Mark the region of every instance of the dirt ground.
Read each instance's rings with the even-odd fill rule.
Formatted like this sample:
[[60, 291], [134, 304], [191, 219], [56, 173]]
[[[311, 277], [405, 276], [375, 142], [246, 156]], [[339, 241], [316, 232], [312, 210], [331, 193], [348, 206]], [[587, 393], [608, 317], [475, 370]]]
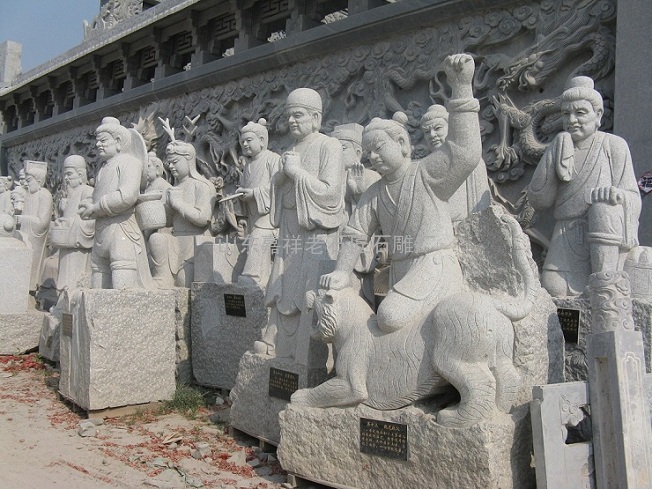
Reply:
[[272, 489], [281, 488], [286, 477], [274, 455], [261, 450], [255, 440], [236, 440], [230, 437], [224, 424], [218, 421], [227, 419], [228, 404], [200, 408], [193, 420], [174, 412], [138, 413], [134, 415], [107, 419], [102, 424], [86, 427], [88, 436], [79, 435], [80, 423], [87, 421], [84, 414], [74, 412], [71, 406], [57, 399], [58, 372], [43, 364], [33, 355], [0, 357], [0, 487], [21, 489], [60, 488], [89, 489], [120, 488], [167, 488], [171, 489], [199, 487], [233, 489], [239, 488]]

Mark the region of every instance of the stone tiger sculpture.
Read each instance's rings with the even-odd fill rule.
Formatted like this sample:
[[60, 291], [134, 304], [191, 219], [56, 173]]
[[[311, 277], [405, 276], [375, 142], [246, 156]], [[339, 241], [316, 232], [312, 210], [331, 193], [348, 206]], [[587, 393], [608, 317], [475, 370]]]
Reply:
[[363, 403], [379, 410], [398, 409], [421, 399], [450, 391], [451, 384], [460, 394], [460, 403], [442, 410], [437, 415], [437, 422], [445, 426], [465, 427], [490, 417], [496, 408], [507, 413], [515, 402], [520, 383], [518, 374], [512, 362], [514, 335], [512, 322], [524, 318], [533, 307], [537, 286], [528, 258], [528, 248], [519, 225], [511, 216], [504, 215], [500, 218], [508, 227], [511, 234], [513, 259], [523, 278], [524, 290], [522, 296], [512, 300], [499, 298], [476, 292], [460, 292], [444, 298], [422, 323], [387, 334], [379, 330], [372, 310], [353, 289], [308, 291], [306, 304], [317, 312], [317, 336], [326, 342], [332, 343], [337, 352], [336, 367], [337, 376], [314, 388], [299, 390], [292, 395], [291, 403], [315, 407], [351, 406]]

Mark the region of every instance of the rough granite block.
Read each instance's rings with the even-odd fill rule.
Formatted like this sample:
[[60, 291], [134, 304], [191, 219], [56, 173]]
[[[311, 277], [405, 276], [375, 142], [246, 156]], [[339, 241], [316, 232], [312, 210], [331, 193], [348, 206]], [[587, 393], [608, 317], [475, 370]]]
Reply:
[[69, 306], [65, 312], [72, 315], [72, 327], [66, 328], [62, 321], [60, 358], [61, 370], [59, 390], [62, 395], [84, 409], [95, 410], [171, 399], [175, 391], [175, 292], [171, 290], [147, 290], [79, 289], [70, 293]]
[[44, 313], [39, 311], [32, 310], [28, 313], [20, 314], [0, 314], [0, 355], [6, 355], [21, 354], [39, 347], [39, 337], [44, 321]]
[[267, 309], [264, 303], [264, 292], [259, 287], [228, 284], [194, 283], [192, 290], [192, 366], [195, 379], [198, 384], [217, 388], [230, 389], [234, 387], [238, 373], [238, 365], [243, 354], [253, 347], [253, 343], [260, 338], [261, 330], [267, 321]]
[[[435, 489], [468, 488], [498, 489], [511, 488], [527, 489], [535, 487], [535, 475], [530, 463], [532, 444], [528, 406], [520, 406], [512, 415], [498, 414], [491, 420], [465, 429], [445, 428], [435, 423], [434, 416], [415, 406], [389, 411], [379, 411], [363, 405], [353, 408], [299, 408], [290, 405], [280, 414], [281, 442], [278, 451], [278, 457], [284, 470], [316, 482], [343, 488], [370, 489], [421, 488]], [[407, 425], [407, 461], [360, 452], [360, 418], [364, 418]]]
[[[567, 309], [580, 311], [578, 342], [565, 342], [565, 378], [566, 382], [586, 380], [588, 376], [586, 356], [586, 337], [593, 331], [591, 325], [591, 313], [589, 299], [567, 298], [555, 298], [554, 301], [559, 309]], [[633, 298], [632, 303], [634, 325], [635, 331], [641, 331], [643, 337], [644, 355], [646, 372], [652, 372], [652, 302]]]
[[60, 346], [60, 325], [61, 317], [62, 316], [50, 313], [46, 313], [39, 338], [38, 347], [38, 351], [40, 356], [52, 362], [59, 362]]
[[23, 314], [28, 312], [29, 286], [32, 255], [31, 247], [28, 242], [17, 238], [4, 236], [0, 238], [0, 315], [6, 315]]
[[188, 385], [193, 383], [193, 378], [191, 352], [191, 336], [190, 332], [191, 326], [190, 301], [190, 288], [179, 287], [174, 289], [175, 293], [175, 312], [176, 334], [176, 378], [178, 384]]

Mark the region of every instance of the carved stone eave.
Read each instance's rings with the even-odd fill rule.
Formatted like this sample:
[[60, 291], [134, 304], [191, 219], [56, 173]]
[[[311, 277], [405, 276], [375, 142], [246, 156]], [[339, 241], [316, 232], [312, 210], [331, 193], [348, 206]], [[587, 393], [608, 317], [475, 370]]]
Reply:
[[[299, 61], [313, 57], [316, 52], [321, 55], [360, 43], [376, 41], [397, 33], [418, 29], [443, 23], [449, 19], [462, 16], [478, 6], [478, 0], [438, 0], [425, 3], [421, 0], [404, 0], [367, 11], [361, 16], [352, 15], [342, 20], [296, 33], [290, 37], [248, 49], [229, 57], [219, 59], [123, 92], [48, 119], [46, 123], [35, 123], [3, 135], [0, 141], [1, 145], [11, 146], [50, 135], [85, 124], [97, 121], [109, 105], [114, 113], [135, 110], [163, 98], [227, 82], [241, 76], [254, 74], [275, 68], [292, 60]], [[108, 38], [98, 36], [90, 46], [83, 44], [49, 63], [29, 72], [7, 91], [0, 91], [0, 102], [8, 95], [15, 94], [25, 85], [83, 57], [97, 52], [100, 48], [106, 52], [109, 44], [121, 42], [128, 35], [154, 24], [161, 19], [198, 4], [202, 0], [186, 0], [168, 8], [168, 2], [149, 9], [139, 16], [107, 32]], [[514, 0], [491, 0], [483, 3], [488, 8], [497, 8], [522, 3]]]

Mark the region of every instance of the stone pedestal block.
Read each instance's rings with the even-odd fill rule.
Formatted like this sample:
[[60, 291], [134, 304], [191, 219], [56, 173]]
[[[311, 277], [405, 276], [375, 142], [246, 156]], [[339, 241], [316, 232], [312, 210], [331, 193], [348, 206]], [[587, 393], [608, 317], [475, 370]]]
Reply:
[[[527, 406], [521, 406], [511, 415], [502, 414], [489, 421], [465, 429], [445, 428], [437, 424], [433, 415], [426, 409], [413, 406], [393, 411], [378, 411], [363, 405], [353, 408], [300, 408], [290, 405], [280, 415], [281, 439], [278, 456], [284, 470], [310, 480], [339, 488], [374, 489], [419, 488], [439, 489], [460, 488], [531, 488], [535, 486], [534, 469], [530, 467], [531, 435]], [[361, 419], [376, 420], [376, 427], [361, 436]], [[361, 437], [365, 448], [375, 453], [361, 453]], [[400, 431], [401, 424], [407, 436], [397, 435]], [[378, 455], [383, 452], [397, 458]]]
[[[240, 361], [236, 385], [230, 395], [232, 403], [231, 412], [231, 426], [250, 435], [278, 446], [280, 439], [279, 413], [285, 408], [288, 403], [289, 396], [292, 392], [292, 379], [279, 389], [278, 395], [288, 394], [286, 399], [269, 395], [271, 369], [296, 379], [298, 388], [307, 388], [307, 380], [305, 375], [300, 375], [302, 367], [291, 361], [271, 357], [250, 352], [245, 352]], [[303, 443], [304, 449], [307, 438]]]
[[235, 283], [243, 268], [246, 254], [241, 253], [237, 245], [233, 243], [225, 242], [216, 242], [215, 238], [197, 237], [195, 247], [195, 270], [194, 281], [201, 283]]
[[192, 358], [191, 351], [191, 317], [190, 298], [191, 294], [189, 288], [180, 287], [173, 289], [175, 292], [175, 313], [176, 335], [176, 375], [177, 383], [187, 385], [193, 384]]
[[60, 348], [60, 330], [61, 314], [49, 313], [45, 315], [38, 343], [38, 351], [40, 356], [52, 362], [59, 362]]
[[[587, 336], [593, 332], [590, 302], [589, 299], [563, 298], [557, 298], [553, 300], [560, 311], [560, 316], [562, 327], [565, 331], [565, 381], [572, 381], [587, 380], [588, 376], [586, 354], [587, 349], [586, 344]], [[634, 323], [634, 330], [642, 332], [643, 342], [645, 367], [647, 372], [652, 372], [652, 302], [632, 298], [632, 315]], [[577, 333], [573, 330], [577, 322], [578, 329]]]
[[84, 409], [95, 410], [171, 399], [175, 391], [175, 292], [170, 290], [148, 290], [78, 289], [66, 293], [70, 295], [61, 325], [61, 349], [60, 353], [61, 371], [59, 390], [62, 395]]
[[14, 237], [0, 237], [0, 315], [14, 315], [28, 313], [29, 284], [32, 256], [31, 247], [28, 243]]
[[192, 290], [192, 359], [194, 376], [198, 384], [217, 388], [232, 389], [235, 385], [240, 359], [244, 353], [252, 348], [254, 342], [260, 338], [261, 330], [267, 321], [267, 309], [264, 302], [264, 292], [259, 287], [228, 284], [194, 283]]
[[0, 355], [6, 355], [21, 354], [39, 347], [39, 337], [44, 321], [44, 313], [37, 311], [30, 311], [29, 313], [19, 314], [0, 314]]

